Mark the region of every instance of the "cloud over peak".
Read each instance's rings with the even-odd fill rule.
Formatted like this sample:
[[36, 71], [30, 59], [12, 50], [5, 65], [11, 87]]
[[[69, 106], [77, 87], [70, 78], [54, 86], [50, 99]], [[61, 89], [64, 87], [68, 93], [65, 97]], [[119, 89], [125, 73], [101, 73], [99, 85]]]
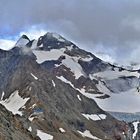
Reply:
[[[140, 0], [116, 0], [118, 1], [112, 0], [73, 0], [69, 1], [63, 0], [26, 0], [22, 1], [16, 0], [12, 1], [8, 0], [1, 0], [0, 9], [0, 34], [1, 38], [8, 36], [17, 36], [21, 33], [28, 33], [31, 38], [36, 38], [40, 33], [44, 34], [44, 30], [56, 32], [61, 34], [87, 49], [93, 52], [98, 52], [111, 55], [110, 57], [117, 61], [121, 61], [130, 62], [130, 59], [140, 61], [139, 55], [140, 51], [139, 47], [140, 41]], [[39, 33], [33, 31], [35, 30], [39, 30]], [[102, 47], [99, 47], [99, 44], [102, 44]], [[31, 33], [28, 32], [31, 31]]]

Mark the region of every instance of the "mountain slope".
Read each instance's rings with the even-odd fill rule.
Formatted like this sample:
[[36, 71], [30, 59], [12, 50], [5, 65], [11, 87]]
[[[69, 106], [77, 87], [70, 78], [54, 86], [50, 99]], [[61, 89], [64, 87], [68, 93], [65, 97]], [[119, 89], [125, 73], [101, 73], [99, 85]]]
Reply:
[[[101, 75], [108, 71], [114, 75], [108, 80], [120, 79], [120, 74], [130, 78], [131, 74], [137, 80], [139, 73], [136, 71], [134, 72], [116, 67], [104, 62], [92, 54], [81, 49], [71, 42], [65, 39], [60, 35], [52, 33], [48, 33], [37, 40], [31, 40], [27, 37], [25, 35], [20, 38], [13, 49], [6, 51], [0, 50], [0, 90], [1, 96], [0, 104], [4, 105], [11, 113], [21, 121], [25, 129], [29, 130], [33, 138], [41, 137], [39, 139], [69, 140], [103, 139], [114, 140], [129, 140], [133, 135], [129, 136], [129, 130], [130, 128], [127, 123], [119, 121], [103, 110], [98, 106], [105, 107], [100, 105], [106, 100], [109, 99], [116, 93], [112, 90], [112, 86], [108, 87], [106, 78]], [[124, 91], [129, 90], [126, 87]], [[129, 80], [126, 77], [125, 80]]]
[[[66, 79], [73, 84], [73, 86], [81, 90], [84, 95], [95, 100], [102, 108], [108, 111], [116, 111], [127, 112], [128, 109], [131, 112], [138, 112], [139, 108], [136, 107], [140, 105], [139, 99], [140, 101], [139, 90], [140, 85], [139, 82], [139, 75], [140, 77], [139, 71], [128, 70], [124, 68], [109, 64], [104, 62], [92, 54], [81, 49], [71, 42], [58, 35], [57, 36], [52, 33], [48, 33], [36, 41], [36, 48], [33, 42], [26, 45], [29, 47], [34, 48], [33, 52], [36, 57], [38, 65], [39, 63], [43, 67], [48, 69], [57, 76], [62, 76]], [[130, 107], [129, 102], [132, 102]], [[62, 38], [63, 41], [58, 39]], [[117, 103], [120, 102], [120, 104]]]

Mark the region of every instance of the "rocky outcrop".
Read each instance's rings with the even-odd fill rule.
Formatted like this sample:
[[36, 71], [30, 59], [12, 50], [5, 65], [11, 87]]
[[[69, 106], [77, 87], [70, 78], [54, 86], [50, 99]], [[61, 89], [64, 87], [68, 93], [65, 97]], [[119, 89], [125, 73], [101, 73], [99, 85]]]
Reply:
[[29, 140], [36, 140], [40, 139], [36, 137], [37, 138], [33, 138], [33, 137], [29, 131], [23, 127], [23, 125], [21, 121], [20, 120], [19, 118], [18, 120], [18, 116], [14, 116], [11, 112], [7, 111], [5, 107], [1, 105], [0, 106], [0, 139], [3, 140], [26, 140], [24, 139]]

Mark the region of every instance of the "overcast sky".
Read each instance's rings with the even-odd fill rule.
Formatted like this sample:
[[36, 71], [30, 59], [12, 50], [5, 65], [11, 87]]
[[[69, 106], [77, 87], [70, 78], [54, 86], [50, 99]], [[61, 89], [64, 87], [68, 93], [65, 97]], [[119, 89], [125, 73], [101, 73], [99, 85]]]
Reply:
[[61, 34], [67, 38], [73, 41], [80, 46], [99, 55], [99, 56], [103, 56], [104, 59], [121, 63], [140, 62], [140, 56], [139, 58], [140, 50], [140, 0], [68, 0], [7, 0], [0, 0], [0, 44], [3, 48], [10, 44], [14, 45], [11, 40], [16, 40], [18, 36], [25, 32], [26, 33], [36, 35], [44, 34], [45, 32], [50, 31], [56, 32]]

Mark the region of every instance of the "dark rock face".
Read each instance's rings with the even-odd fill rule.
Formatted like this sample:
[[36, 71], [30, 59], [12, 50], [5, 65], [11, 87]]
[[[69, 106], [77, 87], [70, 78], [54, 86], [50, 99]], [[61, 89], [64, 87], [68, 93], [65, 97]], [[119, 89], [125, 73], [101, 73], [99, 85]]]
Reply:
[[[41, 49], [45, 50], [49, 50], [48, 51], [51, 49], [58, 49], [62, 48], [66, 46], [68, 46], [72, 44], [70, 41], [68, 41], [61, 36], [57, 34], [49, 33], [49, 32], [43, 36], [39, 38], [37, 45], [40, 46], [42, 43], [44, 47], [39, 49], [43, 50]], [[63, 41], [60, 41], [56, 38], [59, 38]]]
[[[109, 64], [105, 63], [90, 53], [80, 49], [75, 45], [69, 41], [60, 36], [48, 33], [44, 36], [39, 38], [37, 43], [36, 50], [41, 51], [49, 51], [52, 49], [57, 49], [66, 48], [66, 46], [71, 46], [71, 49], [65, 49], [64, 54], [68, 55], [68, 57], [78, 58], [78, 61], [74, 60], [83, 68], [84, 74], [77, 79], [76, 78], [72, 70], [64, 65], [63, 61], [67, 59], [67, 56], [61, 55], [57, 60], [53, 60], [45, 61], [40, 64], [36, 62], [36, 57], [31, 49], [32, 47], [33, 41], [31, 41], [23, 48], [18, 48], [18, 46], [9, 51], [0, 50], [0, 96], [1, 98], [4, 91], [4, 96], [2, 100], [5, 101], [9, 99], [11, 94], [15, 91], [18, 91], [20, 97], [24, 99], [29, 98], [29, 100], [18, 110], [22, 112], [22, 116], [12, 114], [7, 111], [4, 107], [0, 106], [4, 111], [1, 112], [7, 120], [8, 126], [2, 124], [4, 123], [3, 119], [0, 123], [0, 134], [2, 131], [2, 140], [10, 139], [19, 140], [23, 138], [28, 140], [33, 139], [40, 139], [37, 137], [38, 129], [53, 136], [54, 140], [89, 140], [90, 138], [82, 136], [78, 131], [83, 133], [87, 130], [93, 135], [101, 139], [112, 140], [132, 140], [128, 133], [129, 127], [127, 123], [118, 120], [113, 117], [108, 113], [104, 111], [99, 107], [95, 101], [87, 97], [80, 93], [80, 89], [84, 88], [88, 92], [92, 94], [103, 94], [97, 89], [96, 85], [99, 81], [96, 79], [92, 79], [92, 80], [88, 77], [90, 73], [99, 72], [111, 67]], [[9, 123], [12, 128], [15, 124], [10, 122], [15, 119], [21, 123], [21, 126], [17, 125], [17, 129], [19, 129], [18, 135], [15, 134], [11, 139], [10, 134], [14, 132], [16, 133], [15, 129], [8, 129], [8, 133], [3, 132], [9, 127]], [[98, 119], [93, 118], [93, 119], [86, 118], [83, 114], [89, 115], [95, 115]], [[88, 61], [82, 60], [88, 56], [92, 57], [92, 59]], [[109, 95], [102, 95], [101, 99], [109, 98]], [[59, 78], [62, 76], [70, 82], [66, 82]], [[61, 132], [59, 128], [63, 128], [66, 132]], [[104, 114], [105, 118], [99, 117]], [[27, 131], [31, 127], [31, 132]], [[43, 44], [43, 47], [39, 47], [39, 46]], [[12, 116], [9, 120], [8, 116]], [[9, 138], [5, 138], [6, 135]], [[23, 137], [20, 139], [19, 136]], [[24, 38], [28, 40], [25, 36]], [[20, 133], [23, 131], [23, 134]]]
[[30, 40], [26, 35], [22, 35], [22, 37], [20, 38], [26, 39], [30, 41]]
[[95, 58], [89, 62], [80, 61], [79, 59], [79, 64], [81, 65], [84, 70], [84, 72], [85, 70], [87, 74], [99, 72], [104, 71], [110, 66], [106, 63], [102, 63], [104, 62], [98, 58]]
[[29, 131], [23, 127], [23, 125], [19, 119], [11, 113], [10, 112], [6, 110], [4, 106], [0, 105], [0, 139], [3, 140], [26, 140], [24, 139], [29, 140], [36, 140], [39, 138], [35, 137], [37, 138], [33, 138], [33, 137]]

